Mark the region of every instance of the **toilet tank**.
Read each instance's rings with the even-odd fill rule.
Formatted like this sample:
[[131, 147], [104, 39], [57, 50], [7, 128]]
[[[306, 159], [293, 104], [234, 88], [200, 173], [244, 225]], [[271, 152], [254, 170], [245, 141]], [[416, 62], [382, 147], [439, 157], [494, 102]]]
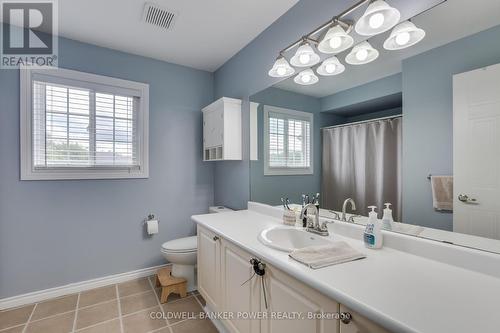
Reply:
[[234, 211], [232, 209], [222, 206], [210, 206], [209, 209], [209, 213], [218, 213]]

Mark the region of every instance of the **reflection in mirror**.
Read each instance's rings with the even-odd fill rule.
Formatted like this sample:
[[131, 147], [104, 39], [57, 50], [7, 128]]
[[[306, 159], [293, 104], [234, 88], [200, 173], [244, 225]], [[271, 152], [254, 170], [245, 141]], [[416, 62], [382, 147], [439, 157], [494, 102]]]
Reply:
[[[500, 33], [500, 15], [496, 1], [484, 1], [480, 8], [466, 1], [459, 0], [445, 2], [414, 17], [410, 24], [425, 32], [413, 29], [420, 43], [400, 51], [394, 32], [368, 38], [369, 44], [380, 53], [378, 59], [363, 65], [353, 65], [347, 59], [353, 48], [342, 51], [333, 59], [312, 48], [323, 57], [319, 63], [312, 67], [313, 75], [318, 77], [318, 83], [304, 85], [296, 82], [315, 78], [305, 78], [297, 68], [294, 75], [250, 97], [256, 127], [252, 133], [256, 146], [251, 162], [250, 200], [280, 206], [282, 198], [290, 200], [292, 209], [298, 210], [319, 193], [320, 214], [324, 217], [366, 224], [369, 206], [376, 205], [379, 220], [386, 214], [385, 229], [459, 245], [500, 253], [500, 205], [495, 203], [500, 196], [500, 155], [497, 150], [500, 145], [500, 79], [500, 43], [494, 43]], [[444, 26], [440, 17], [460, 17], [467, 12], [468, 24], [464, 28], [463, 21], [450, 19]], [[365, 40], [353, 31], [348, 34], [358, 43]], [[283, 55], [287, 61], [295, 54], [293, 50]], [[403, 14], [405, 3], [397, 7]], [[342, 67], [336, 75], [326, 75]]]

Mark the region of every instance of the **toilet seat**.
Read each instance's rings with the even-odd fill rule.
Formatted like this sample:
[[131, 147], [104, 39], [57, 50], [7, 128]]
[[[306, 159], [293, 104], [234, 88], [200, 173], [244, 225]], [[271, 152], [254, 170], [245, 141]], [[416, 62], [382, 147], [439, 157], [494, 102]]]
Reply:
[[162, 252], [175, 253], [189, 253], [197, 251], [197, 236], [188, 237], [176, 239], [163, 243], [161, 248]]

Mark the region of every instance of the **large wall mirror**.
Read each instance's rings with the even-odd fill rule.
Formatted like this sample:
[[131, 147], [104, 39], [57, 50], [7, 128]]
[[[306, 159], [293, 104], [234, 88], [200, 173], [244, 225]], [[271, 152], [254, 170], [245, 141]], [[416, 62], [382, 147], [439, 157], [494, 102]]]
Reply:
[[[435, 1], [435, 6], [413, 17], [411, 22], [426, 33], [424, 39], [412, 47], [390, 51], [382, 47], [390, 32], [372, 37], [367, 40], [379, 53], [378, 59], [363, 65], [350, 64], [346, 62], [350, 49], [336, 55], [338, 61], [328, 69], [331, 73], [343, 68], [342, 74], [328, 76], [317, 73], [321, 62], [306, 73], [297, 73], [251, 97], [252, 139], [251, 182], [251, 201], [280, 206], [283, 197], [300, 208], [304, 194], [311, 196], [319, 194], [322, 216], [333, 217], [345, 210], [353, 223], [366, 224], [368, 206], [376, 205], [380, 219], [385, 204], [390, 202], [393, 212], [392, 231], [500, 253], [500, 34], [500, 14], [497, 1], [470, 1], [452, 0], [443, 2]], [[367, 39], [352, 31], [355, 44]], [[352, 202], [345, 202], [349, 197], [354, 201], [356, 209], [352, 210]], [[403, 12], [406, 1], [398, 1]], [[293, 56], [294, 50], [284, 56], [289, 59]], [[319, 53], [322, 61], [330, 56]], [[443, 23], [442, 17], [454, 18]]]

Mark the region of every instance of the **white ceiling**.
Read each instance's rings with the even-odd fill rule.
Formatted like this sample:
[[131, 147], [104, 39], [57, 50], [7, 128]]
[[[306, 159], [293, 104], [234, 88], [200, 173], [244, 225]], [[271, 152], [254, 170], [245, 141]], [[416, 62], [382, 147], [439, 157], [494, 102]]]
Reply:
[[122, 51], [208, 71], [214, 71], [227, 61], [294, 5], [299, 0], [151, 0], [156, 4], [179, 13], [173, 28], [170, 32], [143, 22], [141, 17], [146, 0], [59, 0], [59, 35], [72, 39]]
[[[293, 77], [278, 83], [274, 87], [316, 97], [323, 97], [348, 89], [394, 74], [401, 72], [402, 60], [456, 40], [487, 29], [500, 24], [500, 0], [449, 0], [443, 4], [416, 17], [412, 20], [416, 25], [424, 29], [427, 34], [425, 39], [415, 46], [401, 51], [394, 51], [390, 52], [383, 49], [382, 45], [389, 32], [371, 38], [370, 43], [380, 51], [380, 57], [374, 62], [366, 65], [356, 66], [347, 65], [344, 60], [346, 53], [340, 55], [339, 60], [347, 66], [345, 72], [338, 76], [328, 77], [320, 77], [319, 83], [311, 86], [303, 86], [293, 83]], [[498, 39], [491, 43], [499, 43]], [[403, 12], [402, 8], [397, 7]]]

